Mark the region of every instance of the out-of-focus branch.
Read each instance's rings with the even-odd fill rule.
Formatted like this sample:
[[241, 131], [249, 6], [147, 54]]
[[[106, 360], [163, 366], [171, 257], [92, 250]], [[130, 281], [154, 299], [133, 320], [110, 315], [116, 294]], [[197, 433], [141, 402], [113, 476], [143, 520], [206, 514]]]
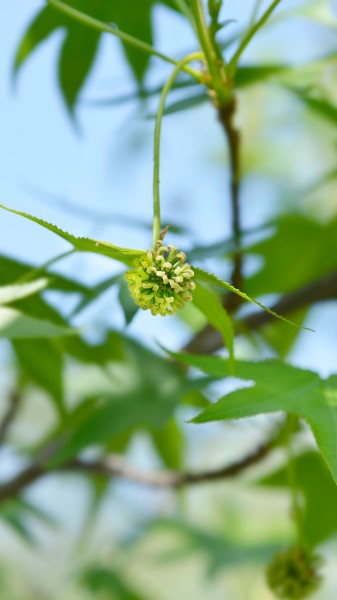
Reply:
[[[283, 315], [288, 315], [302, 308], [309, 307], [318, 302], [330, 300], [337, 300], [337, 271], [316, 280], [291, 293], [285, 295], [276, 303], [271, 307], [274, 312]], [[203, 330], [196, 335], [185, 347], [184, 351], [195, 353], [212, 353], [223, 347], [223, 338], [217, 331], [210, 326], [206, 326]], [[253, 313], [244, 318], [238, 324], [237, 331], [246, 329], [251, 331], [256, 330], [273, 321], [274, 317], [266, 311], [261, 310]]]
[[272, 442], [269, 441], [264, 444], [242, 459], [218, 469], [198, 472], [194, 473], [190, 472], [166, 471], [160, 472], [148, 472], [140, 471], [131, 466], [121, 457], [115, 457], [109, 458], [103, 461], [90, 461], [77, 460], [69, 464], [69, 469], [92, 473], [102, 475], [109, 477], [117, 477], [155, 488], [177, 488], [217, 481], [237, 476], [247, 469], [266, 457], [274, 447]]
[[[218, 118], [224, 129], [228, 145], [230, 162], [230, 171], [231, 183], [230, 181], [232, 216], [232, 232], [235, 245], [235, 250], [233, 258], [232, 284], [239, 289], [243, 289], [243, 285], [242, 266], [243, 258], [241, 246], [241, 229], [240, 206], [240, 146], [241, 138], [240, 133], [235, 123], [236, 109], [237, 105], [235, 96], [226, 104], [218, 108]], [[227, 309], [231, 312], [236, 309], [241, 302], [241, 298], [234, 294], [230, 294], [227, 303]]]
[[17, 391], [13, 391], [9, 398], [9, 402], [8, 407], [0, 423], [0, 446], [2, 446], [6, 439], [7, 434], [17, 414], [19, 407], [21, 399], [21, 395]]
[[[10, 480], [0, 485], [0, 503], [18, 495], [30, 485], [44, 476], [58, 472], [78, 472], [103, 476], [110, 478], [118, 478], [155, 488], [169, 488], [176, 489], [182, 487], [226, 479], [237, 476], [267, 456], [275, 446], [275, 436], [245, 457], [226, 466], [213, 470], [202, 471], [198, 473], [173, 471], [153, 472], [142, 471], [132, 466], [121, 456], [112, 456], [92, 461], [77, 458], [69, 461], [55, 468], [50, 469], [39, 459]], [[51, 453], [46, 453], [46, 461], [50, 459]]]

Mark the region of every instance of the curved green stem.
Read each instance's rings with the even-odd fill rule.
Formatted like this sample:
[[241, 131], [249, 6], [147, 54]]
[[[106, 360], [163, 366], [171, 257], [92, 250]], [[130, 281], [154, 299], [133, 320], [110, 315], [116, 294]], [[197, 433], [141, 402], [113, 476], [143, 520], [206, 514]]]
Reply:
[[291, 446], [291, 435], [297, 422], [297, 418], [289, 414], [287, 421], [288, 430], [287, 434], [286, 443], [287, 456], [288, 460], [287, 464], [288, 476], [288, 480], [291, 496], [293, 517], [295, 525], [298, 545], [302, 548], [306, 547], [305, 537], [303, 531], [302, 518], [303, 518], [298, 486], [297, 481], [293, 454]]
[[[65, 14], [69, 17], [85, 25], [102, 32], [110, 33], [120, 39], [125, 43], [135, 47], [140, 50], [154, 56], [156, 56], [172, 64], [179, 65], [178, 61], [158, 51], [149, 44], [122, 31], [104, 22], [98, 20], [68, 5], [60, 0], [46, 0], [48, 4], [57, 10]], [[183, 70], [199, 81], [201, 80], [201, 75], [196, 71], [184, 65]]]
[[222, 60], [220, 64], [217, 50], [214, 44], [207, 25], [202, 4], [202, 0], [191, 0], [191, 4], [199, 39], [200, 44], [205, 55], [206, 60], [211, 77], [213, 86], [220, 104], [225, 103], [228, 99], [228, 83], [225, 65]]
[[159, 176], [160, 168], [160, 152], [161, 130], [162, 121], [165, 109], [166, 98], [173, 84], [175, 79], [181, 70], [185, 70], [184, 67], [190, 62], [204, 58], [204, 53], [199, 52], [188, 55], [177, 64], [164, 86], [162, 90], [161, 96], [156, 118], [154, 137], [154, 163], [153, 186], [153, 241], [154, 245], [160, 238], [161, 225], [160, 222], [160, 180]]

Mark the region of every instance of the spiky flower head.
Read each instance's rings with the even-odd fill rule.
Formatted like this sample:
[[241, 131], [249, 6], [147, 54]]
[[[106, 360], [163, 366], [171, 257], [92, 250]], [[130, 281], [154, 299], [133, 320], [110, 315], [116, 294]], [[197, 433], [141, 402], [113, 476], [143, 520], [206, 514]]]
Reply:
[[173, 245], [164, 246], [162, 241], [158, 240], [154, 248], [149, 249], [144, 255], [134, 261], [135, 269], [127, 272], [126, 277], [130, 293], [139, 307], [144, 310], [151, 310], [152, 314], [164, 316], [173, 314], [178, 309], [183, 308], [185, 303], [192, 301], [195, 284], [193, 280], [194, 272], [186, 260], [186, 255]]
[[321, 561], [318, 556], [308, 552], [299, 547], [295, 547], [286, 551], [281, 552], [274, 557], [267, 570], [267, 581], [270, 588], [275, 594], [278, 599], [285, 600], [301, 600], [307, 597], [317, 590], [321, 582], [321, 578], [317, 570], [320, 565]]

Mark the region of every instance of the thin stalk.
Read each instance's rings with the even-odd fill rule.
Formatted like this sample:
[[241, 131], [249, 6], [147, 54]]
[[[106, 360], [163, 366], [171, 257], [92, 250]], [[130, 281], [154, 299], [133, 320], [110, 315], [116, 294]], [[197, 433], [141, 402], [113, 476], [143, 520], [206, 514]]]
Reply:
[[240, 45], [237, 51], [232, 58], [228, 65], [230, 74], [232, 77], [234, 74], [240, 57], [250, 42], [257, 32], [265, 23], [282, 0], [274, 0], [270, 6], [264, 13], [260, 19], [258, 20], [256, 24], [249, 28]]
[[290, 490], [292, 506], [292, 513], [296, 531], [297, 542], [299, 547], [304, 548], [306, 547], [305, 537], [304, 536], [302, 522], [302, 509], [300, 500], [295, 468], [294, 463], [294, 459], [291, 446], [291, 436], [294, 426], [294, 417], [290, 416], [288, 418], [288, 430], [286, 440], [286, 448], [288, 460], [287, 464], [288, 480]]
[[[233, 286], [239, 289], [243, 289], [243, 276], [242, 272], [243, 264], [242, 233], [241, 222], [240, 199], [240, 178], [241, 174], [240, 163], [241, 139], [240, 132], [235, 123], [237, 105], [235, 96], [232, 100], [218, 110], [219, 120], [223, 126], [226, 135], [230, 162], [230, 195], [232, 215], [232, 231], [235, 244], [235, 250], [233, 254], [233, 261], [232, 282]], [[239, 297], [232, 294], [226, 302], [229, 303], [227, 309], [232, 312], [238, 307], [241, 302]]]
[[219, 58], [218, 53], [214, 44], [207, 25], [202, 4], [202, 0], [191, 0], [192, 9], [196, 24], [200, 44], [204, 53], [208, 67], [212, 80], [213, 86], [220, 104], [224, 103], [228, 98], [228, 90], [226, 89], [227, 77], [224, 63], [219, 66]]
[[153, 185], [153, 245], [160, 239], [161, 226], [160, 213], [160, 151], [161, 133], [162, 121], [164, 113], [167, 96], [173, 84], [175, 79], [181, 70], [190, 62], [204, 58], [204, 53], [199, 52], [188, 55], [177, 64], [164, 86], [161, 94], [160, 101], [156, 118], [154, 137], [154, 162]]
[[197, 34], [196, 27], [194, 17], [188, 5], [187, 5], [185, 0], [173, 0], [176, 5], [178, 9], [186, 18], [190, 23]]
[[253, 27], [257, 17], [259, 9], [261, 5], [263, 0], [256, 0], [255, 5], [252, 12], [249, 24], [249, 29], [251, 29]]
[[50, 266], [71, 255], [76, 252], [75, 248], [72, 249], [59, 255], [47, 261], [40, 266], [32, 269], [22, 277], [18, 279], [16, 283], [22, 283], [27, 282], [33, 280], [41, 273], [45, 272]]
[[[179, 64], [178, 61], [158, 51], [149, 44], [122, 31], [106, 23], [96, 19], [66, 4], [60, 0], [47, 0], [48, 4], [57, 10], [65, 14], [71, 18], [87, 26], [102, 32], [110, 33], [120, 39], [125, 43], [130, 45], [146, 53], [160, 58], [165, 61], [175, 65]], [[201, 80], [201, 74], [188, 67], [187, 65], [184, 65], [183, 70], [199, 81]]]

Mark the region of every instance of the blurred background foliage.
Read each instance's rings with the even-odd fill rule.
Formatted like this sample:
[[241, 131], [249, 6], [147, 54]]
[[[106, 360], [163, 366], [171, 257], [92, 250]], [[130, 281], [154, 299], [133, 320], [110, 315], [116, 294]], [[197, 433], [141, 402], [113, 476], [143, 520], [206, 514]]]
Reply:
[[[197, 426], [187, 423], [201, 408], [231, 389], [231, 383], [214, 381], [205, 376], [187, 378], [183, 370], [167, 360], [157, 343], [178, 350], [206, 325], [206, 318], [190, 305], [169, 323], [136, 311], [126, 290], [122, 268], [101, 255], [71, 254], [52, 268], [39, 268], [38, 276], [52, 278], [48, 289], [11, 302], [11, 310], [20, 311], [20, 329], [2, 318], [0, 347], [3, 417], [12, 409], [15, 416], [4, 440], [0, 429], [2, 480], [11, 479], [42, 449], [66, 439], [55, 461], [70, 460], [80, 452], [88, 459], [121, 453], [137, 468], [147, 471], [170, 469], [198, 471], [215, 468], [242, 457], [266, 438], [280, 418], [259, 416], [247, 420]], [[294, 539], [284, 453], [279, 447], [266, 461], [239, 478], [177, 490], [152, 489], [137, 483], [92, 474], [59, 472], [43, 477], [5, 501], [0, 497], [0, 594], [5, 600], [170, 600], [178, 596], [187, 599], [270, 600], [263, 569], [275, 552]], [[148, 248], [151, 237], [151, 172], [153, 120], [161, 87], [171, 67], [73, 21], [38, 0], [17, 0], [0, 9], [3, 43], [1, 62], [3, 84], [1, 153], [3, 161], [0, 201], [56, 222], [66, 230], [136, 248]], [[242, 136], [242, 212], [246, 292], [270, 304], [337, 271], [337, 194], [336, 134], [337, 4], [328, 0], [284, 1], [243, 57], [236, 75]], [[226, 145], [207, 93], [181, 75], [172, 93], [164, 122], [163, 165], [163, 212], [174, 242], [188, 251], [189, 259], [229, 279], [233, 252]], [[255, 331], [245, 330], [236, 341], [236, 354], [243, 359], [278, 357], [326, 376], [336, 372], [336, 283], [314, 300], [293, 311], [291, 319], [317, 330], [314, 336], [276, 320]], [[326, 560], [324, 585], [315, 597], [323, 599], [336, 596], [336, 486], [317, 452], [310, 432], [304, 428], [297, 434], [295, 467], [304, 507], [304, 529], [309, 542], [319, 547]], [[68, 0], [69, 4], [176, 57], [197, 48], [188, 23], [173, 0]], [[35, 268], [68, 249], [67, 243], [10, 214], [1, 214], [0, 286], [23, 280]], [[218, 36], [225, 54], [232, 51], [250, 20], [254, 3], [227, 1], [223, 8], [224, 20], [231, 19]], [[79, 328], [80, 335], [60, 336], [69, 326]], [[27, 340], [39, 324], [44, 333]], [[251, 309], [243, 305], [238, 317], [244, 317]]]

